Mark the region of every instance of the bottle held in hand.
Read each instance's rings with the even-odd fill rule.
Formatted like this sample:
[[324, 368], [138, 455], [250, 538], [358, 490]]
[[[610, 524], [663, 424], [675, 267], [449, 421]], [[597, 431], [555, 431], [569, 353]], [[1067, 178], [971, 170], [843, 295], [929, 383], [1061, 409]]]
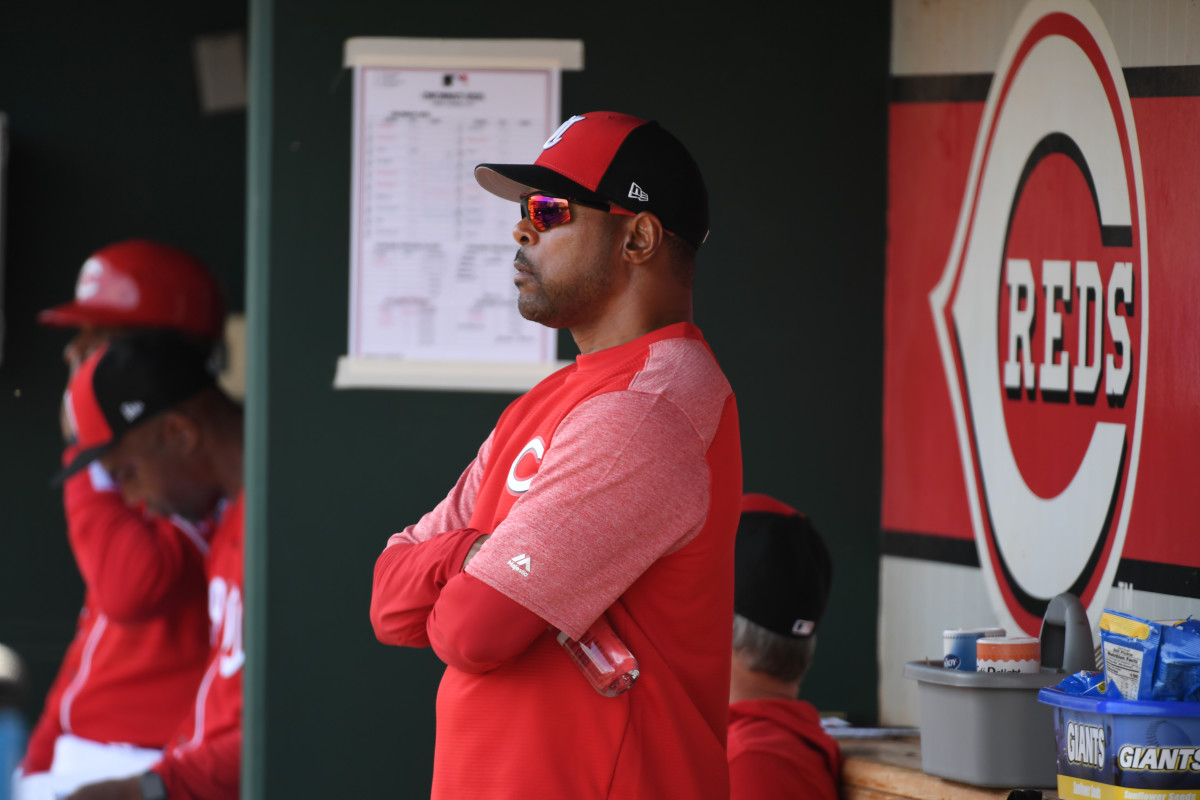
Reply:
[[564, 632], [558, 632], [556, 639], [595, 689], [604, 696], [615, 697], [628, 690], [638, 678], [639, 670], [636, 659], [609, 624], [606, 618], [601, 616], [584, 634], [579, 640], [573, 640]]

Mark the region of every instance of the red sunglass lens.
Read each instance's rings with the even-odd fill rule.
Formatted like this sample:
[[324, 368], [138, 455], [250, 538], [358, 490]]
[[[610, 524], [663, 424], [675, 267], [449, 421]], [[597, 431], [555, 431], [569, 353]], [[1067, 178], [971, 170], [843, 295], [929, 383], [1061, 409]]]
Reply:
[[543, 232], [555, 226], [568, 222], [570, 219], [569, 200], [542, 195], [531, 195], [523, 198], [522, 211], [527, 213], [537, 231]]

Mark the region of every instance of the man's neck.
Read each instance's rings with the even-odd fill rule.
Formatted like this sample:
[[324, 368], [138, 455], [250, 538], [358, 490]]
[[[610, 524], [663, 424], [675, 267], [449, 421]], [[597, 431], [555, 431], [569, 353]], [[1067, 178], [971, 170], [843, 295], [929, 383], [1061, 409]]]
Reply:
[[746, 700], [795, 700], [799, 692], [800, 681], [783, 681], [763, 673], [751, 671], [739, 664], [735, 657], [731, 674], [730, 703]]
[[656, 314], [635, 314], [617, 315], [616, 319], [609, 318], [600, 324], [574, 327], [570, 329], [577, 346], [582, 354], [589, 354], [625, 344], [647, 334], [665, 327], [682, 322], [692, 323], [691, 306], [689, 302], [686, 307], [665, 309]]

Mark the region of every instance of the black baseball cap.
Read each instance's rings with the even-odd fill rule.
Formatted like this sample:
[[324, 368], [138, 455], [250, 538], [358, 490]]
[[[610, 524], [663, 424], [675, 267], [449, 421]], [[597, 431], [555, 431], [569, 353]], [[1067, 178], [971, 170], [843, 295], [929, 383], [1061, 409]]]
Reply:
[[807, 517], [784, 503], [764, 494], [745, 494], [735, 544], [735, 588], [734, 609], [737, 614], [770, 631], [793, 638], [805, 638], [814, 634], [826, 608], [832, 581], [832, 561], [826, 543]]
[[572, 116], [543, 144], [541, 153], [533, 164], [479, 164], [475, 169], [475, 178], [484, 189], [507, 200], [518, 201], [522, 195], [538, 191], [587, 202], [615, 205], [633, 212], [648, 211], [658, 217], [664, 228], [698, 249], [709, 233], [708, 194], [700, 169], [684, 145], [658, 123], [615, 112], [599, 111]]
[[154, 330], [118, 337], [89, 354], [69, 381], [65, 402], [69, 423], [80, 450], [73, 460], [53, 478], [53, 484], [58, 485], [115, 446], [124, 434], [161, 412], [168, 410], [216, 384], [215, 368], [210, 358], [212, 347], [172, 331]]

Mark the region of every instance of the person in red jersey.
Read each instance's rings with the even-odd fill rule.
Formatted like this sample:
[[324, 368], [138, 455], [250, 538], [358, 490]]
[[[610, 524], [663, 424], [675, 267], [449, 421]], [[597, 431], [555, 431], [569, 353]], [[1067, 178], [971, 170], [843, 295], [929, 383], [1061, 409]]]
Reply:
[[817, 627], [827, 605], [832, 578], [832, 561], [825, 543], [808, 518], [778, 500], [758, 493], [744, 496], [736, 543], [736, 566], [728, 754], [732, 800], [790, 800], [794, 798], [838, 800], [843, 756], [837, 743], [822, 728], [816, 708], [797, 697], [802, 680], [814, 657]]
[[[113, 481], [98, 463], [65, 482], [63, 495], [69, 542], [86, 589], [77, 629], [32, 732], [15, 780], [14, 796], [22, 800], [56, 797], [89, 780], [137, 773], [156, 760], [181, 718], [188, 712], [208, 654], [207, 610], [204, 565], [211, 529], [207, 524], [160, 517], [125, 506]], [[193, 338], [199, 347], [218, 348], [223, 331], [224, 313], [219, 287], [210, 269], [192, 255], [162, 243], [136, 239], [113, 243], [96, 251], [82, 264], [73, 301], [40, 312], [38, 319], [43, 325], [74, 330], [63, 355], [72, 376], [85, 357], [116, 335], [140, 329], [171, 329]], [[64, 464], [75, 457], [79, 449], [63, 404]]]
[[72, 800], [221, 800], [238, 797], [240, 777], [243, 641], [243, 576], [242, 409], [216, 385], [209, 351], [172, 332], [154, 331], [115, 338], [84, 360], [69, 384], [67, 406], [78, 434], [79, 452], [57, 477], [66, 480], [98, 459], [119, 487], [125, 504], [191, 520], [215, 519], [206, 566], [209, 652], [199, 685], [193, 689], [189, 714], [178, 722], [160, 758], [147, 770], [131, 777], [86, 784], [68, 796]]
[[[549, 327], [569, 329], [581, 353], [574, 361], [510, 404], [448, 496], [415, 524], [392, 536], [376, 563], [370, 614], [376, 635], [384, 644], [431, 648], [447, 664], [438, 693], [433, 798], [728, 798], [725, 747], [733, 577], [733, 549], [742, 480], [737, 408], [730, 386], [691, 315], [695, 252], [709, 233], [707, 194], [699, 168], [683, 145], [657, 123], [609, 111], [572, 116], [554, 133], [533, 165], [481, 164], [474, 172], [483, 189], [520, 205], [514, 275], [521, 315]], [[615, 697], [598, 692], [559, 644], [611, 629], [637, 661], [636, 683]]]

